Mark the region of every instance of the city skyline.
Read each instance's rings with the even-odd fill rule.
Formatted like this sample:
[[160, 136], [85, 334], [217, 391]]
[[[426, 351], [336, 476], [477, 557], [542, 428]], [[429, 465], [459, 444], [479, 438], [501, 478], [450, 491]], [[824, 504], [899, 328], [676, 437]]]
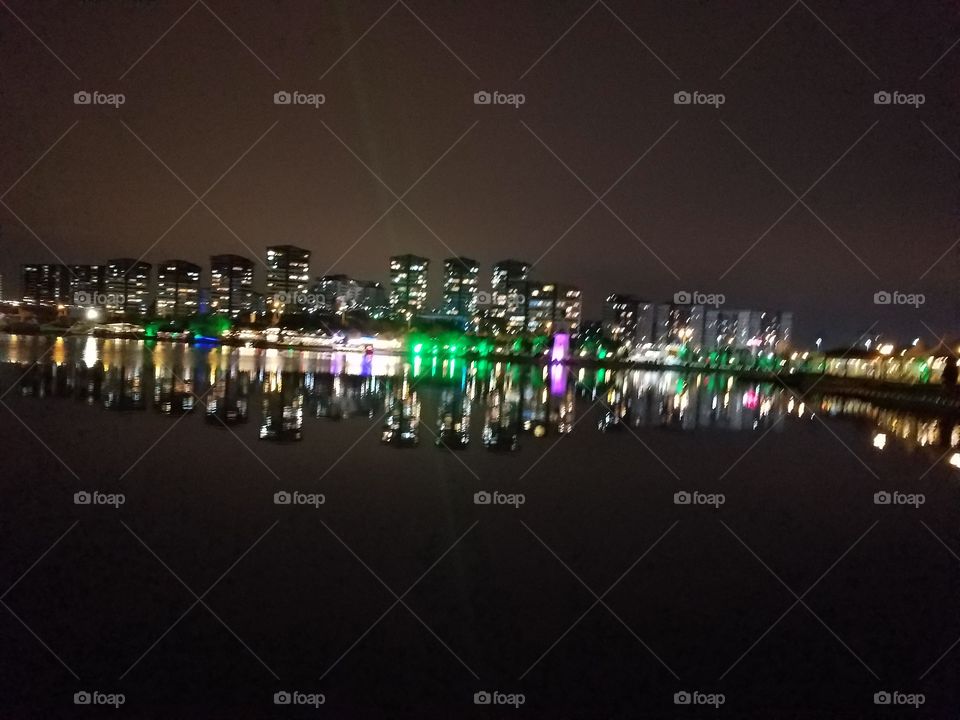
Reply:
[[[584, 290], [586, 317], [597, 317], [606, 293], [638, 291], [657, 299], [683, 289], [722, 293], [746, 307], [789, 307], [797, 314], [799, 339], [842, 342], [877, 322], [898, 338], [949, 334], [959, 318], [953, 282], [960, 268], [955, 246], [959, 134], [943, 119], [957, 109], [949, 79], [958, 57], [930, 34], [960, 24], [948, 3], [933, 2], [914, 13], [889, 0], [863, 7], [741, 9], [698, 5], [685, 17], [628, 6], [564, 7], [546, 22], [533, 7], [503, 3], [469, 20], [427, 0], [413, 10], [388, 6], [358, 5], [341, 16], [291, 3], [254, 9], [213, 9], [246, 44], [246, 49], [203, 7], [161, 10], [152, 3], [99, 4], [97, 35], [122, 25], [122, 37], [94, 45], [70, 31], [96, 3], [61, 12], [28, 5], [14, 9], [56, 54], [56, 58], [6, 12], [8, 62], [1, 78], [12, 97], [54, 109], [29, 123], [13, 112], [0, 119], [0, 132], [24, 139], [9, 148], [3, 187], [1, 273], [13, 278], [22, 262], [90, 257], [187, 258], [196, 247], [249, 255], [249, 248], [286, 240], [312, 251], [318, 273], [382, 279], [381, 257], [406, 252], [434, 258], [466, 255], [485, 265], [520, 253], [534, 263], [536, 275], [572, 281]], [[925, 295], [923, 313], [872, 304], [873, 292], [894, 290]], [[122, 107], [75, 105], [74, 92], [124, 92]], [[208, 71], [175, 83], [164, 68], [183, 56]], [[320, 107], [274, 104], [275, 93], [323, 93]], [[480, 91], [525, 94], [521, 106], [473, 103]], [[923, 105], [876, 104], [876, 93], [923, 93]], [[676, 104], [676, 93], [724, 94], [723, 105]], [[475, 23], [509, 26], [508, 32], [475, 34]], [[870, 33], [875, 24], [896, 28], [896, 41]], [[617, 68], [631, 70], [629, 87], [618, 79]], [[143, 55], [183, 12], [181, 23]], [[27, 82], [39, 66], [45, 82]]]
[[796, 718], [953, 717], [960, 702], [960, 291], [960, 0], [462, 0], [0, 0], [0, 434], [3, 439], [0, 576], [0, 717], [21, 720], [108, 715], [167, 718], [329, 717], [403, 720], [524, 718]]

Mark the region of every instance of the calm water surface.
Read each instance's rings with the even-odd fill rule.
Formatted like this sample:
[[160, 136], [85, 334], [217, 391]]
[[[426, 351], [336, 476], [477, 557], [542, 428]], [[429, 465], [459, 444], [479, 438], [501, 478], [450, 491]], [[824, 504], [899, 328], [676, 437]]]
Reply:
[[[124, 341], [0, 336], [4, 502], [0, 516], [6, 621], [0, 623], [4, 675], [3, 704], [10, 717], [73, 717], [72, 693], [85, 688], [126, 693], [125, 712], [142, 717], [382, 717], [697, 717], [955, 717], [958, 705], [960, 557], [960, 472], [952, 464], [960, 432], [953, 416], [898, 411], [851, 398], [794, 395], [777, 383], [756, 383], [716, 374], [594, 370], [423, 357], [238, 349]], [[323, 708], [276, 710], [272, 694], [285, 689], [325, 693]], [[875, 692], [924, 693], [920, 711], [874, 705]], [[523, 710], [473, 705], [474, 692], [523, 693]], [[720, 709], [675, 705], [675, 692], [723, 693]], [[75, 504], [77, 492], [124, 498], [121, 504]]]

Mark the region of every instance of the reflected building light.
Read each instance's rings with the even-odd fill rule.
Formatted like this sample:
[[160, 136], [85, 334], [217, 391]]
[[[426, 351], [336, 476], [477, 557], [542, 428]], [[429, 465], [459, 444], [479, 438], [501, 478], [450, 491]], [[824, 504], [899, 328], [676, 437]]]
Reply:
[[93, 366], [98, 360], [97, 339], [91, 336], [86, 339], [82, 355], [82, 359], [84, 363], [88, 368]]

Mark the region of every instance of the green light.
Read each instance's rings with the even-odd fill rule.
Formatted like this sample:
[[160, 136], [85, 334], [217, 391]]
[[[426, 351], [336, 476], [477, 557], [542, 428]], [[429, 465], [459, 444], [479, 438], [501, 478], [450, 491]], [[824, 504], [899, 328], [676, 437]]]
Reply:
[[423, 347], [423, 343], [418, 343], [413, 346], [413, 351], [418, 354], [422, 351]]

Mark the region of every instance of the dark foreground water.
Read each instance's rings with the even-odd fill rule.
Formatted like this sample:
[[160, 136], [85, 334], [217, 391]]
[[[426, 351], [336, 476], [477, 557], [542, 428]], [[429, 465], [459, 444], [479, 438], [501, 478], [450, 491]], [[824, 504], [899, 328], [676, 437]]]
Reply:
[[[960, 472], [951, 463], [958, 435], [953, 418], [915, 416], [831, 397], [795, 398], [780, 386], [741, 383], [725, 376], [570, 370], [422, 358], [190, 348], [137, 343], [1, 337], [2, 500], [0, 504], [0, 717], [316, 718], [697, 718], [954, 718], [960, 716]], [[75, 693], [90, 693], [91, 705], [75, 705]]]

